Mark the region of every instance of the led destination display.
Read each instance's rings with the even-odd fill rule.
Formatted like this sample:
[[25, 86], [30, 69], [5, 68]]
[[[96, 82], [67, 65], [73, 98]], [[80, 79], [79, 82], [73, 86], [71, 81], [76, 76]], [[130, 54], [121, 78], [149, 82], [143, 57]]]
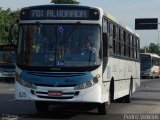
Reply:
[[88, 11], [86, 10], [31, 10], [30, 15], [31, 18], [87, 18], [88, 20], [89, 14], [88, 16]]
[[47, 6], [42, 6], [40, 7], [35, 7], [37, 8], [33, 7], [27, 8], [22, 10], [21, 13], [20, 19], [23, 20], [43, 20], [47, 19], [51, 20], [49, 19], [58, 20], [56, 19], [72, 20], [76, 19], [81, 20], [98, 20], [99, 18], [99, 14], [98, 10], [92, 8], [80, 7], [73, 7], [59, 6], [55, 6], [57, 7], [54, 6], [50, 7], [52, 6], [45, 7]]

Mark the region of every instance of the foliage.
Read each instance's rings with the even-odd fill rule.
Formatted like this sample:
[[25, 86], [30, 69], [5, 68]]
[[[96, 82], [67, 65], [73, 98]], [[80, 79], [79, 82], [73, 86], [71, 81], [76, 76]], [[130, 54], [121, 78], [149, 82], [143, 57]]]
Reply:
[[[6, 10], [2, 10], [2, 8], [0, 8], [0, 44], [4, 44], [8, 42], [9, 32], [10, 26], [15, 23], [15, 22], [18, 18], [19, 14], [19, 11], [12, 11], [9, 9]], [[16, 44], [17, 42], [18, 41], [14, 38], [12, 42]]]
[[51, 3], [60, 4], [78, 4], [81, 3], [76, 1], [76, 0], [51, 0]]
[[151, 43], [150, 44], [147, 48], [146, 46], [140, 49], [141, 54], [142, 53], [146, 53], [144, 52], [149, 53], [154, 53], [160, 55], [160, 45], [159, 44]]

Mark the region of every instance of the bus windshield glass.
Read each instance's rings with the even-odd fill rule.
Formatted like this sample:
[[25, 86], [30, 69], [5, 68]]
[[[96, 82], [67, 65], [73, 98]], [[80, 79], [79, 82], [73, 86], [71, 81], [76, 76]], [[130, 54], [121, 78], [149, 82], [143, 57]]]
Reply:
[[141, 57], [141, 69], [147, 69], [151, 68], [151, 57]]
[[16, 57], [15, 54], [15, 51], [0, 51], [0, 66], [3, 66], [10, 65], [8, 66], [13, 65], [15, 64]]
[[31, 66], [52, 67], [86, 67], [100, 65], [100, 26], [96, 25], [92, 25], [72, 24], [37, 24], [31, 25], [33, 24], [27, 25], [28, 24], [24, 25], [20, 25], [20, 36], [19, 47], [17, 55], [17, 61], [19, 65], [27, 66]]

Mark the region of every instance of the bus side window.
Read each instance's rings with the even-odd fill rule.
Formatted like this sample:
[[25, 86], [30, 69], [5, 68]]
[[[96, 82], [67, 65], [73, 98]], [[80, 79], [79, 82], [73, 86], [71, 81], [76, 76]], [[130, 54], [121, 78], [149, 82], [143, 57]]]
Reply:
[[106, 57], [107, 57], [108, 54], [106, 53], [108, 53], [107, 49], [108, 47], [108, 43], [107, 45], [108, 40], [106, 39], [108, 39], [107, 35], [108, 27], [108, 21], [105, 19], [103, 19], [103, 56]]
[[128, 57], [132, 56], [130, 54], [130, 34], [128, 34], [128, 46], [127, 44], [128, 48], [127, 52], [128, 50]]
[[123, 38], [124, 42], [123, 40], [124, 44], [124, 55], [125, 57], [127, 53], [126, 48], [126, 33], [127, 32], [123, 31]]
[[108, 22], [104, 17], [103, 22], [103, 33], [107, 33], [108, 29]]
[[138, 37], [137, 39], [137, 59], [139, 59], [140, 55], [139, 51], [140, 47], [140, 42]]
[[112, 55], [114, 50], [113, 37], [113, 26], [111, 22], [109, 22], [108, 25], [109, 32], [108, 35], [109, 46], [110, 50], [110, 54]]
[[114, 24], [113, 27], [113, 53], [116, 54], [116, 28]]
[[132, 51], [133, 53], [132, 46], [132, 35], [130, 35], [130, 58], [132, 58]]
[[121, 39], [120, 32], [120, 28], [117, 27], [117, 38], [118, 50], [118, 55], [121, 55]]
[[124, 43], [123, 30], [120, 29], [120, 35], [121, 47], [121, 55], [124, 56]]
[[134, 37], [132, 35], [132, 58], [134, 58]]

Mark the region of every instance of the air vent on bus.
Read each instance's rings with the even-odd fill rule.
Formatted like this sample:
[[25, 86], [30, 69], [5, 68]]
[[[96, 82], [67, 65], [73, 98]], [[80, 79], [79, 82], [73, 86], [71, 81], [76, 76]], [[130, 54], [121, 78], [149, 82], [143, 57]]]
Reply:
[[85, 75], [85, 73], [54, 73], [46, 72], [48, 73], [42, 72], [28, 72], [29, 74], [39, 76], [52, 77], [67, 77], [80, 76]]

